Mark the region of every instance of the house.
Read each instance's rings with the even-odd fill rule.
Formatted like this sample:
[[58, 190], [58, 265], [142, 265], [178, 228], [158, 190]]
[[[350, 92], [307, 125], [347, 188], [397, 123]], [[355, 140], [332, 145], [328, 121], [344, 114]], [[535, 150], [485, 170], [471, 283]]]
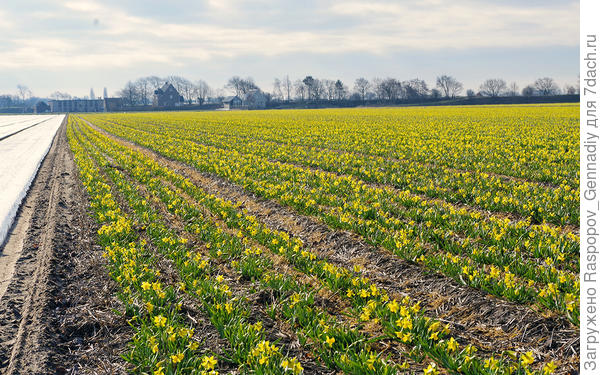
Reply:
[[153, 105], [157, 107], [171, 107], [180, 105], [184, 102], [184, 98], [178, 92], [172, 84], [166, 82], [162, 87], [154, 91]]
[[244, 95], [243, 106], [249, 109], [264, 109], [266, 106], [267, 99], [265, 94], [261, 90], [257, 89], [253, 89]]
[[238, 109], [242, 107], [242, 101], [237, 95], [235, 96], [229, 96], [224, 98], [222, 102], [223, 103], [223, 107], [225, 110]]
[[50, 107], [47, 103], [43, 101], [40, 101], [36, 103], [34, 107], [34, 113], [37, 113], [35, 114], [50, 112]]

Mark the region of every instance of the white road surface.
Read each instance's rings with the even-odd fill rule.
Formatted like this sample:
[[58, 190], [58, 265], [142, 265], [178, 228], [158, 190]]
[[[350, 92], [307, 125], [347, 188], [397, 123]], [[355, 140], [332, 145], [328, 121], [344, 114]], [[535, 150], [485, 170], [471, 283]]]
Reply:
[[40, 165], [48, 152], [57, 131], [64, 119], [65, 115], [22, 115], [20, 116], [0, 116], [0, 247], [2, 246], [15, 218], [16, 213], [32, 182], [36, 175]]

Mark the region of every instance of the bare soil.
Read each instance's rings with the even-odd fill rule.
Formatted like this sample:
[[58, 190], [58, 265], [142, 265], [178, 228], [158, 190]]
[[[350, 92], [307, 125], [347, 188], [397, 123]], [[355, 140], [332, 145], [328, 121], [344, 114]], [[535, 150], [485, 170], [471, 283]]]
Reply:
[[113, 296], [116, 286], [108, 275], [100, 247], [95, 244], [95, 234], [97, 227], [88, 212], [88, 200], [67, 142], [65, 120], [54, 139], [51, 149], [42, 164], [26, 198], [22, 204], [6, 242], [0, 250], [0, 274], [4, 276], [0, 288], [0, 374], [34, 374], [125, 373], [127, 365], [120, 356], [126, 349], [126, 339], [132, 335], [125, 319], [114, 312], [119, 310], [118, 300]]

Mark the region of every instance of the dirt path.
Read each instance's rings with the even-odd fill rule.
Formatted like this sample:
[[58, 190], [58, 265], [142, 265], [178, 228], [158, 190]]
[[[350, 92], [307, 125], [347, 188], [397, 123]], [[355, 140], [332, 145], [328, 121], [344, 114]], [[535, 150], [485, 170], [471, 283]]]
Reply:
[[[0, 293], [0, 374], [29, 374], [70, 373], [87, 368], [95, 372], [123, 372], [123, 361], [118, 358], [124, 347], [123, 333], [127, 331], [127, 322], [117, 319], [110, 309], [118, 304], [111, 296], [113, 287], [104, 267], [100, 249], [94, 245], [94, 225], [86, 210], [87, 200], [66, 139], [66, 119], [54, 139], [51, 149], [42, 164], [26, 198], [21, 206], [14, 225], [0, 254], [0, 273], [3, 278]], [[102, 371], [102, 358], [117, 363]]]

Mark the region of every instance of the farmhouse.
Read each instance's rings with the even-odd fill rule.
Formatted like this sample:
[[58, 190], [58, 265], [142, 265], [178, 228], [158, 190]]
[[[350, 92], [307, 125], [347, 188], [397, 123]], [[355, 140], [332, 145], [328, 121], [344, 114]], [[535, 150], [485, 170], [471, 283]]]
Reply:
[[222, 102], [223, 102], [223, 106], [225, 110], [238, 109], [242, 107], [242, 99], [240, 99], [237, 95], [235, 96], [229, 96], [224, 98]]
[[171, 83], [166, 82], [162, 87], [154, 91], [153, 105], [159, 107], [169, 107], [181, 105], [184, 101], [183, 95], [182, 97]]

